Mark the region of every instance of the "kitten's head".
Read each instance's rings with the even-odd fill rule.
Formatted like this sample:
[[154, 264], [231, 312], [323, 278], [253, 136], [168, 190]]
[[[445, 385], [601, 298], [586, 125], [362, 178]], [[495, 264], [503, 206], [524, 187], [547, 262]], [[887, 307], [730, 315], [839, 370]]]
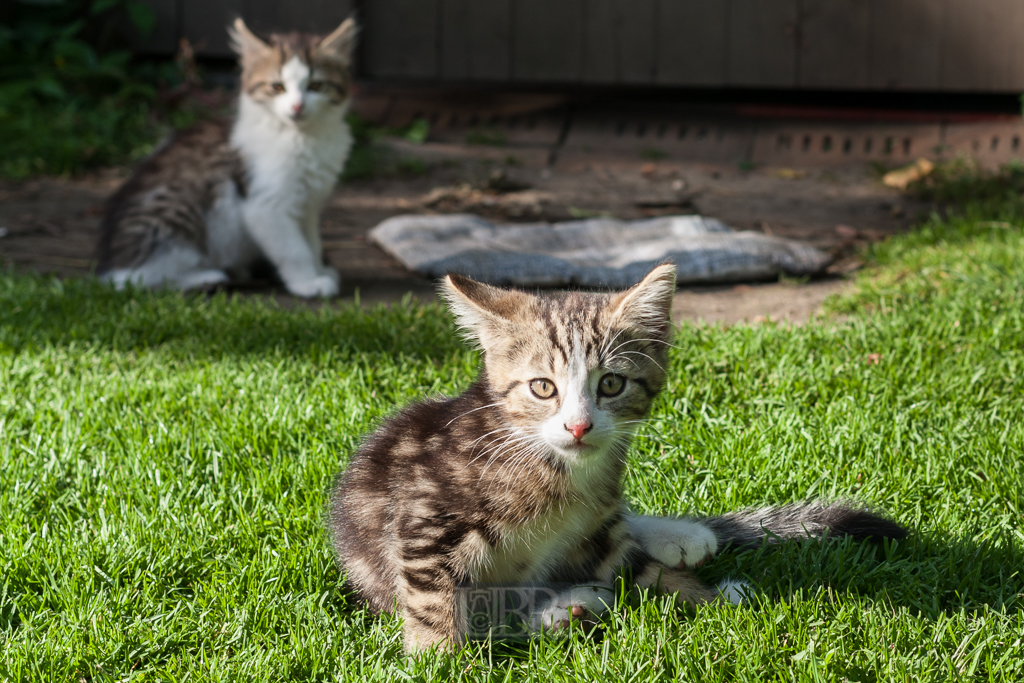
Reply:
[[271, 34], [267, 42], [253, 34], [239, 17], [229, 29], [233, 48], [239, 56], [242, 72], [241, 86], [244, 94], [272, 112], [284, 122], [302, 127], [325, 116], [339, 115], [350, 99], [352, 84], [351, 63], [357, 29], [353, 18], [346, 19], [332, 34], [322, 36], [299, 33]]
[[484, 372], [492, 393], [520, 438], [546, 449], [572, 464], [626, 445], [639, 421], [645, 418], [652, 402], [664, 384], [671, 330], [670, 313], [675, 284], [675, 266], [661, 265], [628, 291], [610, 294], [572, 292], [542, 296], [482, 284], [461, 276], [449, 275], [442, 284], [442, 292], [463, 330], [484, 349]]

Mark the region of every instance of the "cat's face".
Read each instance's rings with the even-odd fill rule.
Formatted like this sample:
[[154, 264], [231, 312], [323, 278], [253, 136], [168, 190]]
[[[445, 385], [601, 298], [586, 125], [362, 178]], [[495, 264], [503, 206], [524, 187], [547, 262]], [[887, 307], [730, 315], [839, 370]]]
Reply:
[[628, 442], [638, 423], [646, 417], [652, 401], [664, 384], [670, 326], [669, 317], [676, 275], [673, 266], [659, 266], [634, 288], [618, 294], [573, 293], [545, 296], [495, 288], [456, 276], [447, 278], [443, 291], [460, 323], [485, 350], [485, 374], [518, 438], [554, 455], [571, 465], [606, 453]]
[[326, 117], [341, 116], [351, 96], [352, 83], [350, 66], [357, 28], [351, 17], [328, 36], [319, 36], [299, 33], [273, 34], [266, 43], [249, 31], [242, 20], [238, 19], [229, 31], [235, 51], [239, 54], [242, 71], [242, 87], [243, 93], [285, 123], [301, 128], [312, 125]]

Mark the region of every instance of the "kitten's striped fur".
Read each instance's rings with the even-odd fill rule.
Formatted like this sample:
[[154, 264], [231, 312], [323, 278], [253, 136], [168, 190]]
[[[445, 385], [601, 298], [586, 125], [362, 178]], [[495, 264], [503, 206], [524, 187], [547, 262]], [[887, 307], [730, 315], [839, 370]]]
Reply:
[[611, 591], [593, 591], [591, 585], [609, 588], [624, 571], [638, 585], [675, 593], [681, 603], [699, 604], [715, 599], [719, 591], [702, 583], [690, 571], [731, 542], [758, 545], [768, 532], [779, 538], [845, 533], [860, 537], [902, 537], [906, 532], [896, 524], [854, 506], [813, 504], [745, 512], [708, 519], [641, 517], [629, 512], [620, 496], [626, 453], [634, 432], [665, 383], [671, 327], [669, 314], [675, 283], [674, 267], [661, 265], [629, 291], [612, 294], [571, 292], [542, 296], [490, 287], [459, 276], [448, 276], [442, 291], [462, 327], [485, 351], [480, 378], [459, 397], [426, 401], [407, 407], [367, 439], [333, 490], [330, 509], [331, 532], [338, 557], [359, 594], [377, 611], [401, 610], [407, 650], [452, 645], [460, 636], [454, 597], [456, 587], [478, 583], [566, 582], [577, 586], [554, 601], [542, 616], [543, 626], [559, 625], [571, 611], [575, 616], [603, 612]]

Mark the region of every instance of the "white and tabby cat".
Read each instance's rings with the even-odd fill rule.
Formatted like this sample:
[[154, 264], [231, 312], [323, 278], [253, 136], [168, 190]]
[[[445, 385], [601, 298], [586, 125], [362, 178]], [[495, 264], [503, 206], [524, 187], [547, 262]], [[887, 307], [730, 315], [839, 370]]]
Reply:
[[454, 645], [462, 633], [454, 592], [465, 585], [554, 582], [572, 585], [540, 611], [537, 626], [561, 626], [571, 613], [576, 619], [603, 612], [619, 575], [638, 585], [675, 593], [680, 602], [694, 604], [713, 600], [721, 593], [735, 602], [740, 590], [728, 581], [717, 589], [706, 586], [690, 572], [728, 544], [751, 546], [793, 537], [840, 535], [875, 539], [904, 537], [904, 528], [855, 505], [811, 503], [733, 513], [705, 519], [636, 516], [620, 498], [625, 459], [634, 432], [665, 383], [675, 269], [661, 265], [630, 290], [611, 294], [571, 292], [543, 296], [488, 286], [463, 277], [447, 276], [442, 292], [462, 327], [485, 351], [479, 379], [460, 397], [419, 402], [398, 413], [366, 440], [333, 490], [330, 506], [331, 533], [338, 558], [361, 597], [377, 611], [401, 610], [407, 650]]
[[165, 286], [184, 290], [249, 278], [252, 268], [268, 261], [291, 293], [302, 297], [335, 296], [339, 287], [338, 272], [324, 264], [319, 229], [319, 215], [345, 163], [352, 140], [345, 118], [351, 96], [351, 61], [357, 28], [351, 18], [325, 37], [296, 33], [270, 35], [268, 41], [260, 40], [239, 18], [229, 31], [243, 71], [235, 121], [205, 121], [177, 135], [142, 163], [134, 175], [108, 202], [99, 248], [99, 274], [119, 287], [129, 282], [148, 287]]

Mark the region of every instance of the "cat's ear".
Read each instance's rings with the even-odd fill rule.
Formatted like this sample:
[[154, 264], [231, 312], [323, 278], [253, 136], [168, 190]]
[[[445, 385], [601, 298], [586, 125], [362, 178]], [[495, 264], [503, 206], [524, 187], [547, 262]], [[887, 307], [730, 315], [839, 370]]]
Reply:
[[515, 330], [515, 319], [517, 313], [527, 301], [529, 295], [515, 290], [508, 290], [484, 284], [460, 275], [450, 274], [441, 282], [440, 292], [456, 319], [457, 323], [469, 339], [477, 341], [482, 348], [488, 349], [501, 339], [509, 337]]
[[670, 329], [672, 305], [676, 282], [676, 267], [671, 264], [664, 264], [655, 268], [637, 284], [613, 298], [609, 306], [613, 309], [612, 318], [613, 323], [635, 327], [640, 327], [661, 338], [667, 338]]
[[355, 45], [358, 32], [358, 27], [353, 17], [348, 17], [340, 26], [327, 36], [320, 40], [317, 46], [318, 50], [334, 53], [347, 61], [351, 61], [352, 55]]
[[242, 19], [240, 17], [235, 19], [232, 26], [228, 28], [229, 35], [232, 49], [244, 60], [260, 56], [271, 49], [270, 45], [263, 41], [250, 31]]

